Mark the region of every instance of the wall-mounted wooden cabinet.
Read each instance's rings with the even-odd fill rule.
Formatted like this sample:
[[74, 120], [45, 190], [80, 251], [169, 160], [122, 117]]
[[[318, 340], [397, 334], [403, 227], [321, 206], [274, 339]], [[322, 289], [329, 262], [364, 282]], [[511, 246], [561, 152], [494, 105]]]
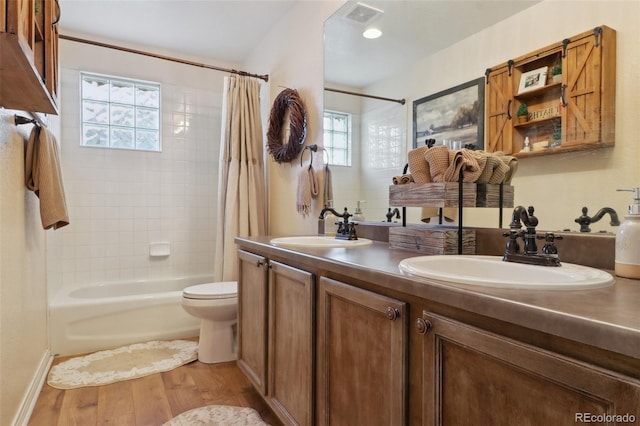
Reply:
[[[485, 120], [486, 133], [485, 140], [486, 150], [490, 152], [501, 151], [521, 157], [613, 146], [615, 142], [615, 114], [616, 32], [610, 28], [601, 26], [487, 70]], [[539, 84], [535, 79], [530, 82], [533, 89], [525, 88], [524, 79], [536, 70], [542, 70], [544, 80]], [[528, 108], [527, 122], [518, 122], [517, 111], [524, 103]], [[550, 73], [556, 64], [562, 67], [561, 80], [554, 82]], [[525, 150], [525, 141], [528, 137], [530, 151]], [[533, 73], [532, 79], [538, 75]]]
[[60, 14], [58, 3], [54, 0], [0, 0], [0, 105], [6, 108], [54, 114], [58, 113], [57, 99], [58, 89], [58, 33], [57, 24]]

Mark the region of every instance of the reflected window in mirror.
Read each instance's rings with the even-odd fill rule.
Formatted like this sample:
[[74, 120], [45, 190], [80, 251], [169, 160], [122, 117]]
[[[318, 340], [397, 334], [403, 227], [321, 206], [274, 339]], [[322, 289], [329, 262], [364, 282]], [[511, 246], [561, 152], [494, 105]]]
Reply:
[[328, 162], [329, 165], [343, 166], [351, 166], [352, 142], [351, 121], [351, 114], [343, 112], [324, 110], [324, 148], [327, 152]]

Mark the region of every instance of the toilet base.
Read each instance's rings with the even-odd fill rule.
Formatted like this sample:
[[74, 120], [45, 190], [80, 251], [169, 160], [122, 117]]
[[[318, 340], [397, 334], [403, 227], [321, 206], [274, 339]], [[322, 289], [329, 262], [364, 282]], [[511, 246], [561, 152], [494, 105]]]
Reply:
[[223, 321], [215, 321], [202, 319], [201, 323], [198, 352], [198, 361], [209, 364], [233, 361], [237, 359], [236, 343], [237, 337], [237, 320]]

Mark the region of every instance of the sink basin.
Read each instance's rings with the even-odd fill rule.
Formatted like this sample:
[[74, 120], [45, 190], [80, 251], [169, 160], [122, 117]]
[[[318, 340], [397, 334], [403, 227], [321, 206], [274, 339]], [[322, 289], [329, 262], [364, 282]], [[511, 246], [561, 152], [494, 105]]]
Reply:
[[604, 271], [580, 265], [565, 263], [558, 267], [538, 266], [503, 261], [502, 257], [494, 256], [439, 255], [435, 256], [421, 256], [405, 259], [400, 262], [399, 268], [402, 273], [428, 278], [442, 282], [463, 284], [476, 286], [521, 289], [554, 290], [574, 290], [604, 287], [613, 284], [613, 277]]
[[347, 248], [363, 246], [371, 244], [372, 240], [361, 238], [354, 240], [343, 240], [337, 239], [333, 236], [292, 236], [290, 237], [281, 237], [272, 239], [270, 243], [277, 246], [289, 248]]

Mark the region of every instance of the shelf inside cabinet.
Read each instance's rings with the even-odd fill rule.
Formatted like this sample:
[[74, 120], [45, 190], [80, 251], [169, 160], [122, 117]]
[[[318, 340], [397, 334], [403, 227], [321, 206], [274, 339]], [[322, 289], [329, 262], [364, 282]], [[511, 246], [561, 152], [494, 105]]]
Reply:
[[524, 129], [541, 125], [546, 124], [555, 120], [560, 120], [562, 116], [558, 115], [556, 116], [552, 116], [544, 118], [536, 119], [527, 121], [522, 123], [514, 124], [514, 128], [519, 129]]
[[562, 84], [561, 82], [555, 83], [551, 82], [553, 83], [549, 83], [543, 87], [533, 90], [519, 94], [515, 95], [515, 98], [520, 101], [530, 100], [546, 95], [551, 91], [557, 90], [559, 96]]

